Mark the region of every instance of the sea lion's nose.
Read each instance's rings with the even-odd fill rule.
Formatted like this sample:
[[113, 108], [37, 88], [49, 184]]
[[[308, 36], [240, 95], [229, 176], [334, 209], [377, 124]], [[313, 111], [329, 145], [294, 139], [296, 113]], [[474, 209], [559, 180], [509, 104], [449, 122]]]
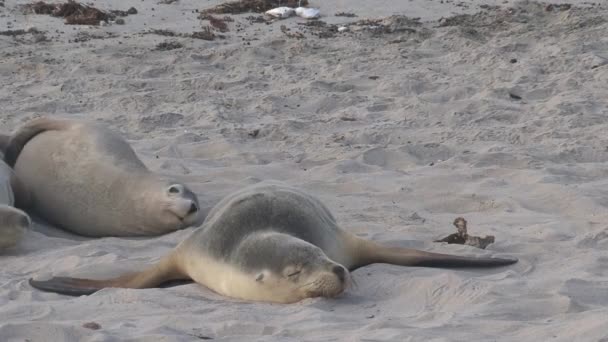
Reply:
[[341, 282], [344, 282], [345, 280], [346, 274], [346, 270], [341, 266], [337, 265], [332, 268], [332, 272], [339, 278]]
[[191, 203], [190, 210], [189, 208], [188, 214], [192, 214], [197, 212], [198, 210], [198, 208], [196, 204], [195, 203]]
[[31, 220], [26, 216], [21, 216], [19, 220], [19, 226], [20, 226], [24, 228], [29, 228], [29, 227], [31, 224]]

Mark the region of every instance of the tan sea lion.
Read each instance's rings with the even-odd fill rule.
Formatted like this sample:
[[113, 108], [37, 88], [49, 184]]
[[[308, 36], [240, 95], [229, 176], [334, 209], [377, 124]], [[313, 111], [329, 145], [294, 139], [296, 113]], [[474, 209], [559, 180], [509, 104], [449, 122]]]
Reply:
[[21, 185], [10, 167], [0, 159], [0, 251], [13, 247], [19, 242], [25, 230], [31, 226], [31, 218], [24, 212], [14, 207], [14, 197], [13, 188], [17, 191], [21, 191]]
[[495, 267], [516, 263], [517, 259], [465, 257], [425, 252], [412, 249], [383, 246], [371, 241], [362, 239], [340, 228], [330, 211], [317, 199], [299, 190], [273, 182], [255, 185], [236, 192], [224, 198], [212, 209], [201, 227], [153, 266], [143, 271], [107, 280], [95, 280], [59, 277], [44, 281], [30, 279], [30, 284], [37, 289], [71, 295], [90, 294], [104, 287], [143, 288], [155, 287], [167, 281], [183, 279], [191, 279], [220, 294], [246, 300], [291, 303], [309, 297], [333, 297], [343, 292], [348, 283], [349, 271], [374, 263], [384, 263], [407, 266], [444, 267]]
[[193, 225], [198, 220], [200, 213], [197, 196], [185, 185], [174, 181], [167, 181], [149, 170], [137, 156], [128, 143], [119, 135], [101, 125], [82, 121], [39, 118], [30, 121], [16, 131], [11, 137], [6, 148], [5, 161], [13, 168], [18, 177], [25, 185], [30, 196], [29, 200], [17, 196], [16, 203], [18, 207], [31, 209], [50, 223], [78, 234], [92, 237], [115, 236], [146, 236], [163, 234]]

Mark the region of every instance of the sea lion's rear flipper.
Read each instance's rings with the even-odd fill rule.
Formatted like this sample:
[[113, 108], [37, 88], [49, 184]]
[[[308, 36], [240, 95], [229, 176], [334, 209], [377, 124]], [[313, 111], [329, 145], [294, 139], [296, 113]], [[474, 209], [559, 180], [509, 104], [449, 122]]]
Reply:
[[357, 252], [356, 261], [350, 270], [374, 263], [384, 263], [405, 266], [448, 268], [484, 268], [504, 266], [519, 262], [517, 258], [470, 257], [444, 254], [428, 252], [405, 248], [383, 246], [373, 242], [364, 240], [360, 240], [356, 249]]
[[129, 288], [138, 289], [159, 287], [164, 283], [172, 280], [189, 279], [178, 268], [174, 258], [174, 253], [161, 259], [158, 263], [143, 271], [139, 272], [126, 274], [112, 279], [98, 280], [64, 277], [54, 277], [48, 280], [41, 281], [30, 279], [29, 282], [31, 286], [40, 290], [50, 292], [73, 296], [88, 295], [104, 288]]
[[48, 280], [39, 281], [31, 278], [29, 280], [29, 284], [33, 287], [40, 290], [48, 292], [52, 292], [65, 295], [74, 296], [89, 295], [105, 287], [103, 283], [104, 281], [64, 277], [54, 277]]
[[55, 130], [62, 130], [70, 127], [73, 124], [67, 120], [54, 119], [43, 117], [42, 117], [31, 120], [17, 130], [10, 138], [7, 144], [5, 141], [3, 144], [4, 159], [9, 166], [14, 167], [18, 157], [26, 144], [37, 135], [46, 131]]

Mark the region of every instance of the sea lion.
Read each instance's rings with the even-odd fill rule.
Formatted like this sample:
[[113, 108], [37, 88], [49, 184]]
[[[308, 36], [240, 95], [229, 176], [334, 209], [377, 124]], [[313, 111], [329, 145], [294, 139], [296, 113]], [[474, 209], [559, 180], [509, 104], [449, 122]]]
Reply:
[[210, 211], [203, 225], [156, 264], [146, 270], [107, 280], [98, 280], [58, 277], [47, 280], [29, 280], [32, 286], [41, 290], [70, 295], [87, 295], [105, 287], [138, 288], [156, 287], [166, 281], [190, 279], [222, 295], [246, 300], [285, 303], [292, 303], [308, 297], [333, 297], [341, 293], [348, 285], [349, 271], [374, 263], [384, 263], [407, 266], [446, 267], [496, 267], [515, 263], [518, 259], [464, 257], [420, 251], [412, 249], [385, 246], [358, 237], [340, 228], [332, 214], [318, 199], [297, 189], [272, 182], [247, 187], [224, 198]]
[[81, 235], [92, 237], [115, 236], [149, 236], [163, 234], [193, 225], [199, 219], [200, 213], [197, 196], [185, 185], [175, 181], [167, 181], [149, 170], [137, 156], [128, 143], [119, 135], [99, 124], [73, 120], [38, 118], [28, 122], [17, 130], [11, 137], [6, 148], [5, 161], [13, 168], [18, 177], [26, 186], [30, 196], [29, 200], [16, 196], [17, 207], [31, 209], [52, 224]]
[[[21, 185], [10, 167], [0, 159], [0, 251], [9, 248], [14, 247], [20, 240], [25, 230], [31, 226], [31, 218], [24, 212], [14, 207], [14, 195], [13, 188], [20, 192]], [[0, 135], [0, 140], [3, 138]]]

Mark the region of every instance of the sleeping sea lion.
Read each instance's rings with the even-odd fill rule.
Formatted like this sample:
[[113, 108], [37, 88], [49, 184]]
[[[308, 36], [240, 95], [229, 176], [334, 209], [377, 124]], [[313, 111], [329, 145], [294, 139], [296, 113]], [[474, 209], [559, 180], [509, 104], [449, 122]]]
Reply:
[[93, 237], [114, 236], [148, 236], [164, 234], [193, 225], [199, 219], [200, 213], [197, 196], [185, 185], [171, 180], [166, 180], [149, 170], [137, 156], [128, 143], [119, 135], [99, 124], [70, 120], [39, 118], [28, 122], [12, 135], [6, 148], [5, 160], [14, 170], [17, 176], [26, 187], [29, 198], [16, 197], [16, 205], [21, 208], [30, 209], [52, 224], [81, 235]]
[[342, 293], [348, 284], [349, 272], [372, 263], [385, 263], [406, 266], [439, 267], [496, 267], [516, 263], [517, 259], [506, 258], [470, 257], [432, 253], [407, 248], [387, 247], [358, 237], [340, 228], [330, 211], [317, 199], [295, 188], [275, 183], [263, 183], [240, 190], [224, 198], [210, 212], [202, 226], [156, 264], [142, 271], [107, 280], [97, 280], [57, 277], [44, 281], [30, 279], [30, 284], [37, 289], [71, 295], [87, 295], [105, 287], [144, 288], [156, 287], [170, 280], [191, 279], [222, 295], [246, 300], [291, 303], [310, 297], [332, 297]]

